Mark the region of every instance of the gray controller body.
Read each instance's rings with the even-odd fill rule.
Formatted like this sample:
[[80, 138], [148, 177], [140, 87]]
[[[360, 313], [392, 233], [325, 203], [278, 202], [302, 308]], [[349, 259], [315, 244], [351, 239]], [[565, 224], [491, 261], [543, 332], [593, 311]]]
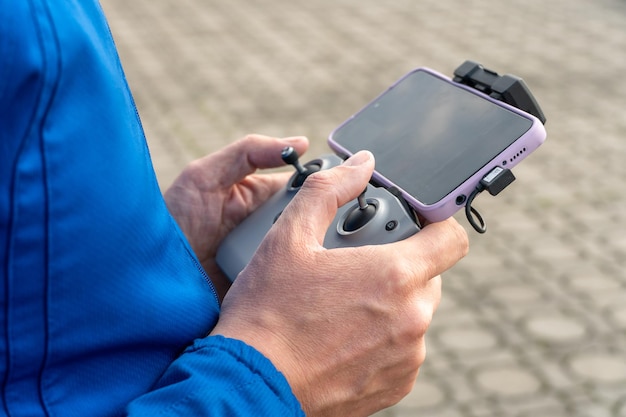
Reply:
[[[357, 201], [351, 201], [339, 209], [325, 236], [324, 247], [328, 249], [390, 243], [404, 239], [418, 232], [420, 228], [406, 205], [386, 189], [368, 184], [365, 194], [366, 201], [377, 209], [374, 215], [364, 226], [352, 231], [345, 231], [344, 226], [346, 217], [359, 208]], [[285, 188], [274, 195], [248, 217], [225, 238], [218, 249], [216, 261], [228, 278], [233, 281], [249, 262], [263, 239], [276, 220], [298, 191], [300, 187], [293, 187], [295, 174]], [[325, 155], [304, 165], [317, 164], [321, 170], [339, 165], [344, 161], [335, 155]]]

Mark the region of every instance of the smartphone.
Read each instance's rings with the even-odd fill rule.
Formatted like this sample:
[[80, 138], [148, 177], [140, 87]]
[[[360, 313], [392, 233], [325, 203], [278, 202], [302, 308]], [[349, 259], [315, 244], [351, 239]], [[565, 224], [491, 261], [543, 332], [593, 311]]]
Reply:
[[370, 150], [375, 157], [376, 165], [372, 181], [375, 185], [398, 188], [403, 197], [420, 215], [432, 222], [444, 220], [463, 207], [466, 200], [484, 176], [497, 166], [511, 168], [540, 146], [546, 138], [546, 132], [541, 121], [532, 115], [486, 95], [427, 68], [417, 68], [404, 76], [374, 100], [335, 129], [328, 138], [329, 147], [344, 159], [361, 150]]

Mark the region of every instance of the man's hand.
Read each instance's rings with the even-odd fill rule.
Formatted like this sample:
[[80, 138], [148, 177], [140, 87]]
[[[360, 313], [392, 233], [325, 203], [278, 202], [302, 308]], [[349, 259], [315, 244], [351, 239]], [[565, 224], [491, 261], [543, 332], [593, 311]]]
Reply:
[[194, 251], [213, 282], [220, 296], [223, 297], [230, 283], [215, 263], [215, 257], [218, 246], [226, 235], [253, 211], [286, 184], [289, 173], [262, 175], [253, 175], [257, 169], [278, 167], [285, 165], [281, 158], [281, 150], [286, 146], [293, 146], [300, 156], [308, 149], [308, 141], [302, 137], [296, 137], [281, 139], [257, 135], [250, 135], [217, 152], [192, 162], [187, 166], [164, 195], [167, 207], [188, 239]]
[[221, 316], [213, 333], [242, 340], [266, 355], [286, 377], [308, 416], [366, 416], [396, 403], [411, 390], [425, 355], [424, 336], [442, 295], [439, 275], [453, 265], [467, 253], [468, 245], [466, 232], [452, 219], [427, 226], [417, 234], [403, 241], [391, 244], [327, 250], [322, 245], [325, 234], [338, 208], [358, 196], [365, 187], [375, 167], [371, 153], [360, 152], [341, 166], [311, 175], [269, 232], [249, 264], [238, 277], [224, 300]]

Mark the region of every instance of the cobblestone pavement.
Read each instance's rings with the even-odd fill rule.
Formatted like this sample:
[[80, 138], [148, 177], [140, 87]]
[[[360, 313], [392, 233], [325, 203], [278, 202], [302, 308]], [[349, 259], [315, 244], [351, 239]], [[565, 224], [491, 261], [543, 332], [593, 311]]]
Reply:
[[147, 133], [160, 182], [165, 188], [185, 163], [250, 132], [283, 135], [306, 134], [312, 141], [312, 157], [329, 152], [324, 140], [333, 128], [412, 67], [427, 66], [449, 75], [465, 59], [474, 59], [497, 71], [522, 76], [534, 92], [547, 116], [548, 142], [514, 170], [518, 180], [497, 198], [479, 198], [477, 204], [491, 229], [483, 236], [470, 231], [472, 253], [444, 277], [444, 299], [428, 335], [429, 355], [413, 392], [397, 406], [381, 412], [377, 416], [481, 417], [486, 416], [626, 416], [626, 186], [626, 2], [622, 0], [512, 0], [396, 0], [385, 2], [377, 0], [228, 0], [103, 0]]

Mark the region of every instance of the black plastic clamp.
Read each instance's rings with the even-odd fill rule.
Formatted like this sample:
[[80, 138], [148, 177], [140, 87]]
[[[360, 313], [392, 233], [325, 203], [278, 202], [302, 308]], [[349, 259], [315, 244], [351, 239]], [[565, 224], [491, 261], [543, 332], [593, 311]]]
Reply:
[[488, 95], [493, 98], [504, 102], [530, 114], [536, 117], [545, 125], [546, 118], [538, 103], [523, 80], [517, 76], [511, 75], [499, 75], [495, 72], [485, 68], [481, 64], [468, 60], [459, 66], [454, 72], [454, 76], [453, 81], [469, 86]]

